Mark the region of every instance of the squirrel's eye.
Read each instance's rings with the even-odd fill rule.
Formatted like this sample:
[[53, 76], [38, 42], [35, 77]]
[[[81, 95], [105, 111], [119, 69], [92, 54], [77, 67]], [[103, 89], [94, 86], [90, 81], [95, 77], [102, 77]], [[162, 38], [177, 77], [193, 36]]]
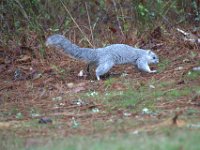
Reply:
[[154, 57], [153, 55], [153, 59], [156, 59], [155, 55]]

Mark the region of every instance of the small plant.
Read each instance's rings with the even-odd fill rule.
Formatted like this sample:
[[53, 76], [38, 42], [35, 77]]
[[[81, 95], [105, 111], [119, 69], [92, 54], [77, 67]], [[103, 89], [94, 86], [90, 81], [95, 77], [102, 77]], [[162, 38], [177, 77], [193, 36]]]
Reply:
[[89, 97], [95, 97], [99, 95], [98, 92], [94, 91], [91, 91], [85, 94]]
[[106, 91], [106, 96], [104, 98], [104, 102], [108, 104], [111, 104], [112, 106], [119, 107], [125, 107], [125, 108], [130, 106], [132, 107], [136, 106], [136, 104], [144, 98], [144, 95], [138, 91], [136, 91], [133, 89], [129, 89], [126, 91], [114, 91], [107, 93]]
[[52, 65], [52, 68], [55, 70], [56, 74], [62, 75], [66, 74], [65, 69], [62, 68], [58, 66], [54, 65]]
[[189, 71], [186, 76], [188, 78], [192, 80], [194, 80], [200, 77], [200, 72], [198, 71]]
[[104, 84], [106, 88], [107, 89], [112, 86], [112, 84], [116, 82], [117, 81], [113, 78], [111, 78], [107, 79], [104, 83]]
[[18, 112], [15, 117], [17, 118], [15, 119], [23, 119], [24, 116], [23, 115], [21, 112]]
[[170, 65], [170, 61], [166, 59], [161, 59], [161, 61], [158, 65], [158, 72], [162, 72], [163, 71]]
[[32, 117], [32, 118], [41, 116], [41, 115], [37, 109], [35, 108], [31, 108], [29, 112], [30, 117]]

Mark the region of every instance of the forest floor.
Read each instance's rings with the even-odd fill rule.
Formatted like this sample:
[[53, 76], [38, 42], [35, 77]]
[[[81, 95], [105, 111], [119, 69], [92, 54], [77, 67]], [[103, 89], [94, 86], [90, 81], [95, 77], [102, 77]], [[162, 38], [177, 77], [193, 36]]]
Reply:
[[200, 50], [198, 45], [185, 42], [173, 34], [165, 34], [156, 39], [152, 39], [142, 45], [142, 48], [152, 47], [158, 55], [160, 59], [160, 63], [151, 67], [159, 71], [155, 74], [140, 73], [137, 69], [130, 65], [115, 66], [100, 82], [95, 79], [94, 72], [90, 76], [86, 76], [84, 70], [83, 76], [79, 76], [80, 71], [86, 68], [86, 64], [58, 53], [51, 49], [46, 49], [46, 58], [38, 60], [28, 50], [18, 55], [11, 53], [13, 52], [1, 47], [0, 52], [5, 55], [1, 59], [0, 72], [0, 149], [61, 149], [64, 147], [69, 147], [69, 149], [134, 149], [133, 146], [137, 149], [179, 149], [183, 150], [188, 149], [196, 149], [200, 148], [198, 140], [200, 136], [200, 72], [191, 70], [195, 67], [200, 66]]

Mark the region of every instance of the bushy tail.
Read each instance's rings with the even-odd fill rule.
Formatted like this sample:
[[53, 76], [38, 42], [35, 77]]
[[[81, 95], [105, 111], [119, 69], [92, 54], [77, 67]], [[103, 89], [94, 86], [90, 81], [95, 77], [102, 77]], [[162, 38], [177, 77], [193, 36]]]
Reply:
[[97, 57], [96, 59], [96, 54], [95, 50], [94, 50], [90, 48], [81, 48], [78, 46], [72, 43], [67, 39], [63, 36], [58, 34], [54, 34], [56, 35], [53, 35], [47, 38], [46, 43], [45, 43], [47, 47], [54, 47], [59, 48], [64, 50], [64, 52], [77, 59], [80, 59], [88, 62], [92, 62], [96, 61]]

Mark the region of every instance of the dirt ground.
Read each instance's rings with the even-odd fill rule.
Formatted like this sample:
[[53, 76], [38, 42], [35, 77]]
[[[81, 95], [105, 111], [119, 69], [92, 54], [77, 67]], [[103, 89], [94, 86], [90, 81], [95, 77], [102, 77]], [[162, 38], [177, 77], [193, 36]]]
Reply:
[[[105, 103], [102, 96], [106, 90], [113, 91], [124, 91], [129, 88], [123, 83], [127, 81], [137, 90], [137, 86], [145, 85], [151, 81], [162, 82], [173, 82], [173, 86], [168, 86], [163, 88], [166, 92], [175, 89], [181, 89], [187, 87], [200, 87], [200, 75], [188, 79], [187, 76], [193, 67], [200, 66], [200, 50], [199, 45], [183, 41], [182, 37], [176, 33], [165, 33], [155, 38], [150, 36], [145, 39], [139, 39], [138, 42], [141, 48], [151, 48], [157, 53], [160, 59], [160, 69], [158, 73], [154, 74], [148, 74], [140, 72], [129, 65], [116, 66], [111, 70], [109, 75], [103, 77], [102, 81], [96, 81], [93, 71], [90, 76], [78, 76], [79, 72], [86, 69], [86, 63], [72, 59], [66, 55], [58, 53], [51, 49], [45, 49], [45, 59], [38, 59], [38, 47], [16, 47], [12, 49], [1, 47], [0, 52], [1, 56], [0, 63], [0, 130], [13, 131], [20, 136], [33, 136], [44, 135], [66, 136], [74, 134], [82, 135], [89, 134], [94, 134], [101, 135], [101, 133], [126, 132], [137, 130], [152, 130], [159, 126], [169, 126], [173, 124], [179, 126], [183, 125], [192, 120], [186, 120], [189, 118], [184, 118], [184, 114], [189, 110], [200, 111], [200, 95], [192, 92], [173, 101], [160, 100], [155, 103], [154, 109], [163, 110], [158, 115], [146, 114], [142, 114], [140, 110], [126, 107], [112, 107], [112, 103]], [[122, 127], [117, 127], [113, 128], [113, 123], [124, 119], [127, 124]], [[44, 119], [44, 126], [37, 125], [40, 119]], [[199, 114], [197, 113], [192, 119], [197, 119]], [[84, 97], [87, 92], [91, 96]], [[96, 91], [99, 95], [93, 97]], [[126, 43], [132, 45], [131, 41]], [[176, 118], [183, 116], [180, 120]], [[152, 68], [159, 68], [156, 65]], [[122, 77], [123, 73], [127, 76]], [[83, 104], [81, 100], [84, 100]]]

